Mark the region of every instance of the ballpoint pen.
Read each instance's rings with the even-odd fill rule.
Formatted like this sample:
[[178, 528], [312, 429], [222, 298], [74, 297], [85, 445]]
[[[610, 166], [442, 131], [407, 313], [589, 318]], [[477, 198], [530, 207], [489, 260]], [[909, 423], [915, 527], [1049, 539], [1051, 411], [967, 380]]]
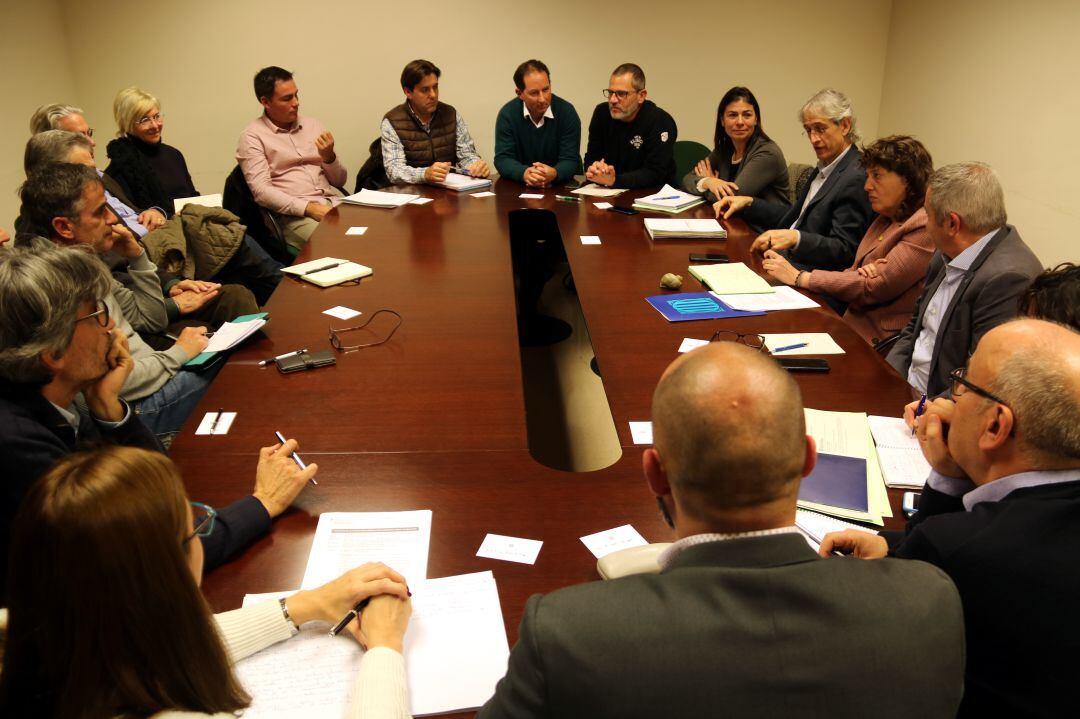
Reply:
[[922, 395], [914, 415], [913, 424], [911, 431], [911, 436], [915, 436], [916, 432], [915, 421], [923, 414], [927, 398], [927, 396], [924, 392]]
[[798, 343], [774, 349], [770, 352], [773, 354], [790, 350], [798, 349], [806, 347], [808, 343], [804, 342], [802, 343]]
[[[291, 457], [300, 469], [303, 470], [307, 468], [307, 466], [299, 456], [297, 452], [291, 452]], [[275, 431], [276, 438], [283, 446], [287, 441], [280, 431]], [[310, 481], [314, 485], [318, 485], [318, 483], [313, 476]]]
[[[170, 340], [175, 342], [179, 342], [179, 337], [171, 333], [165, 333], [164, 336]], [[216, 332], [208, 332], [203, 335], [208, 338], [213, 336]]]
[[578, 203], [582, 202], [581, 198], [572, 196], [562, 195], [557, 195], [554, 196], [558, 200], [568, 202], [574, 202]]
[[259, 366], [265, 366], [276, 361], [276, 360], [285, 359], [300, 354], [308, 352], [307, 348], [302, 349], [290, 352], [274, 357], [259, 361]]
[[219, 408], [213, 421], [210, 428], [209, 432], [211, 435], [215, 434], [216, 428], [218, 423], [221, 418], [224, 411], [223, 408]]
[[329, 632], [329, 636], [336, 637], [353, 619], [357, 618], [370, 601], [370, 596], [360, 602], [341, 619]]
[[345, 264], [345, 262], [336, 262], [320, 267], [316, 268], [303, 272], [301, 276], [304, 276], [320, 272], [326, 270], [334, 268], [339, 266]]
[[680, 195], [675, 195], [673, 196], [668, 196], [652, 198], [650, 201], [657, 202], [655, 201], [672, 200], [679, 199]]

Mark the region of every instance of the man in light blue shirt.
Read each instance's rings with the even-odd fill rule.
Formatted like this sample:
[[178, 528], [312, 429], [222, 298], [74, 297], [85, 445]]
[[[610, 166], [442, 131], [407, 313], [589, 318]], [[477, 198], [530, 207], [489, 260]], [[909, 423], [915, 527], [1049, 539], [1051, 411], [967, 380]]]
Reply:
[[1080, 602], [1080, 575], [1075, 568], [1080, 551], [1080, 366], [1080, 334], [1064, 326], [1040, 320], [1025, 319], [1005, 323], [985, 334], [966, 366], [953, 371], [952, 400], [938, 398], [915, 423], [921, 448], [932, 469], [921, 497], [919, 508], [902, 535], [886, 532], [884, 537], [856, 530], [826, 536], [820, 547], [824, 556], [835, 549], [869, 559], [888, 556], [921, 560], [937, 565], [956, 582], [964, 607], [967, 650], [965, 693], [958, 717], [1075, 715], [1075, 668], [1080, 629], [1074, 610]]
[[940, 168], [931, 176], [926, 195], [927, 231], [938, 249], [929, 266], [926, 284], [913, 315], [885, 359], [917, 390], [932, 397], [945, 393], [950, 383], [949, 372], [964, 365], [982, 336], [992, 328], [1016, 316], [1019, 297], [1043, 268], [1013, 226], [1007, 225], [1003, 191], [995, 171], [984, 163], [964, 162]]

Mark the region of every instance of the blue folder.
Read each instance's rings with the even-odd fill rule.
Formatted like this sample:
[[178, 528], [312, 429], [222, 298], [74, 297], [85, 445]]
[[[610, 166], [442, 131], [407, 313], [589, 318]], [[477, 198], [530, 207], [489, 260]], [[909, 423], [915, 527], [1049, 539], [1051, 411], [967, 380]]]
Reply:
[[818, 453], [816, 466], [811, 474], [803, 479], [799, 489], [798, 499], [809, 502], [863, 512], [868, 511], [867, 481], [867, 464], [865, 459], [822, 453]]

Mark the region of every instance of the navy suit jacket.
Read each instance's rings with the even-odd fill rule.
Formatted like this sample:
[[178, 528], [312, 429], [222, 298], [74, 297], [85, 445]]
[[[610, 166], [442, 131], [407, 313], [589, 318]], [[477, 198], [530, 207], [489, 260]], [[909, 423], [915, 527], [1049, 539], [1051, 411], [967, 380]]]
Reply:
[[[0, 486], [0, 605], [4, 596], [12, 524], [22, 500], [32, 483], [61, 458], [75, 451], [105, 444], [122, 445], [163, 452], [159, 442], [133, 412], [127, 422], [115, 429], [101, 425], [84, 412], [80, 413], [79, 434], [44, 396], [38, 388], [0, 381], [0, 465], [4, 473]], [[212, 570], [270, 528], [270, 518], [261, 502], [250, 495], [219, 510], [213, 533], [203, 539], [206, 571]]]
[[[800, 232], [799, 246], [782, 253], [799, 269], [845, 270], [852, 266], [858, 246], [874, 218], [874, 214], [864, 188], [866, 177], [857, 148], [851, 147], [841, 160], [809, 204], [795, 228]], [[808, 183], [792, 205], [788, 206], [757, 199], [741, 213], [742, 219], [759, 230], [788, 229], [798, 219], [811, 183], [819, 171], [815, 169]]]

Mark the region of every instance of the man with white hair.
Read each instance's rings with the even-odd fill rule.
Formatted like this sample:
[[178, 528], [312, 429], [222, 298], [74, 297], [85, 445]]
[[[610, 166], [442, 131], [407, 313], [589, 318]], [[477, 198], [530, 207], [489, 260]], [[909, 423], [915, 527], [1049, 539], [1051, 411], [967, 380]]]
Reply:
[[736, 213], [751, 226], [765, 231], [756, 238], [751, 247], [752, 251], [763, 254], [767, 250], [779, 251], [798, 269], [844, 270], [852, 265], [859, 245], [874, 216], [864, 187], [866, 176], [856, 144], [860, 139], [851, 102], [842, 92], [824, 88], [805, 103], [800, 112], [800, 121], [819, 161], [805, 188], [799, 192], [793, 205], [789, 206], [741, 195], [724, 197], [714, 205], [718, 217], [729, 218]]
[[918, 391], [932, 397], [945, 393], [951, 384], [950, 371], [963, 365], [987, 331], [1017, 315], [1019, 298], [1043, 268], [1014, 226], [1008, 226], [1003, 191], [994, 169], [981, 162], [963, 162], [939, 168], [929, 179], [925, 201], [928, 232], [937, 249], [928, 268], [927, 280], [912, 317], [887, 355], [887, 361]]
[[[919, 508], [902, 535], [880, 536], [855, 530], [826, 536], [820, 548], [824, 557], [836, 549], [868, 560], [887, 556], [927, 561], [943, 569], [957, 585], [964, 608], [968, 663], [960, 717], [1075, 717], [1076, 670], [1080, 631], [1075, 608], [1080, 605], [1080, 435], [1080, 333], [1044, 320], [1023, 319], [1003, 324], [985, 334], [969, 362], [952, 371], [952, 400], [936, 399], [916, 423], [919, 442], [932, 470], [922, 494]], [[926, 629], [912, 624], [912, 633]]]

